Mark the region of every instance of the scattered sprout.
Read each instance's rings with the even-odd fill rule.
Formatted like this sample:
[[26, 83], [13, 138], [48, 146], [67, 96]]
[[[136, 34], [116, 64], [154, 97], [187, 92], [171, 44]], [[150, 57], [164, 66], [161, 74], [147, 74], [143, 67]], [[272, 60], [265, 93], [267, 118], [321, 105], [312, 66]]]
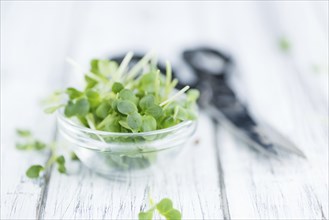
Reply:
[[32, 165], [26, 172], [26, 176], [30, 178], [38, 178], [40, 175], [41, 171], [45, 170], [44, 169], [44, 167], [40, 165]]
[[173, 204], [171, 200], [168, 198], [164, 198], [158, 203], [154, 205], [148, 210], [144, 212], [140, 212], [138, 216], [139, 220], [151, 220], [153, 219], [153, 215], [155, 211], [156, 210], [161, 215], [167, 219], [165, 220], [181, 220], [182, 216], [180, 212], [177, 209], [173, 208]]
[[279, 45], [280, 49], [284, 52], [290, 52], [288, 51], [292, 48], [291, 47], [290, 43], [287, 38], [283, 37], [281, 37], [279, 41]]
[[[45, 165], [35, 164], [29, 167], [26, 172], [26, 176], [30, 178], [36, 178], [40, 177], [41, 173], [46, 170], [50, 167], [55, 163], [57, 164], [57, 170], [61, 173], [66, 173], [65, 161], [65, 157], [62, 155], [57, 155], [55, 143], [49, 144], [47, 144], [33, 137], [32, 132], [28, 130], [18, 129], [17, 128], [16, 133], [17, 135], [20, 140], [21, 141], [16, 144], [16, 148], [20, 150], [33, 150], [37, 151], [50, 150], [51, 156]], [[71, 155], [71, 159], [74, 160], [78, 160], [77, 156], [74, 154], [75, 155]]]

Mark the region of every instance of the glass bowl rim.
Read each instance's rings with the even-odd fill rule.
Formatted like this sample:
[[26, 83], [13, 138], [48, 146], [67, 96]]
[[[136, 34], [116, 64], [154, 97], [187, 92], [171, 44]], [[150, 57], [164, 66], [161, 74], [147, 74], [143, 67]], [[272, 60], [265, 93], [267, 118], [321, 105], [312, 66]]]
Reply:
[[192, 124], [197, 122], [197, 118], [196, 120], [189, 120], [178, 123], [177, 125], [162, 129], [152, 131], [144, 132], [133, 133], [125, 132], [114, 132], [102, 131], [84, 127], [76, 123], [70, 119], [64, 116], [62, 108], [56, 111], [57, 115], [57, 119], [65, 123], [65, 125], [71, 126], [79, 131], [100, 135], [109, 136], [144, 136], [162, 134], [170, 132], [179, 130]]

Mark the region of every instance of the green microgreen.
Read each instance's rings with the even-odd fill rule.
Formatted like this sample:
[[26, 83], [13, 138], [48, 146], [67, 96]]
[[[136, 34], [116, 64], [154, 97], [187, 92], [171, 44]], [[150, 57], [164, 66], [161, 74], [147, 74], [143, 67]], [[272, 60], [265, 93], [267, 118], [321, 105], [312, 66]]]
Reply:
[[154, 205], [155, 204], [150, 204], [153, 205], [149, 210], [140, 212], [138, 216], [139, 220], [152, 220], [155, 210], [161, 215], [167, 219], [165, 220], [181, 220], [182, 216], [180, 212], [181, 211], [179, 211], [173, 207], [173, 205], [172, 201], [168, 198], [164, 198], [158, 203]]
[[195, 120], [197, 115], [195, 111], [195, 105], [200, 93], [195, 89], [189, 90], [189, 86], [184, 87], [181, 91], [174, 90], [179, 80], [172, 78], [172, 70], [169, 62], [166, 63], [166, 72], [162, 74], [156, 65], [157, 61], [156, 57], [151, 52], [147, 54], [136, 64], [129, 69], [129, 63], [134, 53], [129, 52], [122, 61], [120, 65], [113, 61], [109, 60], [93, 59], [90, 63], [90, 70], [85, 71], [72, 59], [67, 60], [81, 72], [85, 72], [85, 88], [81, 89], [70, 87], [63, 92], [57, 94], [61, 94], [64, 101], [52, 103], [50, 107], [46, 108], [45, 112], [51, 113], [60, 108], [64, 108], [63, 112], [66, 117], [77, 119], [82, 125], [92, 129], [115, 132], [143, 132], [166, 128], [187, 120]]
[[291, 47], [290, 43], [287, 38], [283, 37], [282, 36], [279, 40], [279, 46], [282, 51], [286, 53], [290, 51], [289, 50], [291, 49]]
[[16, 129], [16, 132], [18, 136], [23, 137], [29, 137], [33, 134], [28, 130], [22, 129]]
[[66, 173], [65, 160], [64, 156], [62, 154], [60, 157], [59, 155], [56, 159], [56, 163], [58, 164], [58, 168], [57, 168], [60, 173]]
[[19, 138], [19, 140], [16, 144], [16, 148], [19, 150], [35, 150], [39, 151], [45, 149], [46, 145], [45, 143], [41, 141], [36, 139], [32, 136], [32, 132], [28, 130], [18, 129], [17, 128], [16, 133]]
[[129, 115], [128, 115], [127, 119], [127, 123], [130, 128], [134, 131], [138, 131], [140, 128], [142, 124], [142, 117], [139, 113], [135, 112], [133, 113]]
[[112, 86], [112, 91], [115, 93], [119, 93], [123, 88], [124, 90], [124, 87], [121, 83], [117, 82], [115, 82]]
[[71, 152], [70, 155], [71, 160], [75, 161], [79, 161], [80, 160], [77, 155], [73, 152]]
[[[18, 140], [17, 145], [16, 143], [16, 148], [20, 150], [31, 150], [43, 152], [48, 154], [49, 150], [51, 155], [50, 157], [47, 161], [45, 165], [35, 164], [29, 167], [26, 172], [26, 176], [30, 178], [36, 178], [40, 177], [41, 173], [49, 168], [55, 163], [57, 164], [57, 170], [61, 173], [66, 173], [65, 158], [63, 155], [58, 155], [55, 143], [47, 144], [42, 141], [39, 140], [34, 137], [31, 131], [23, 129], [16, 129], [16, 133]], [[79, 160], [77, 156], [72, 151], [71, 155], [71, 159], [74, 160]]]
[[137, 108], [135, 104], [133, 102], [126, 100], [119, 100], [117, 106], [118, 111], [123, 114], [126, 115], [133, 114], [131, 113], [137, 112]]
[[30, 178], [38, 178], [40, 175], [41, 171], [45, 170], [44, 169], [44, 167], [40, 165], [32, 165], [31, 168], [30, 166], [26, 172], [26, 176]]

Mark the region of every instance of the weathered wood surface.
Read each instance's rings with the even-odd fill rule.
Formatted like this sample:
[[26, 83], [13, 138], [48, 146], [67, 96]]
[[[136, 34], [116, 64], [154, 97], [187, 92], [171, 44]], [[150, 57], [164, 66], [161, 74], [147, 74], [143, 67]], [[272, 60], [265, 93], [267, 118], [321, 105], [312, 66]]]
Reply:
[[[129, 2], [1, 2], [1, 209], [1, 219], [135, 219], [139, 211], [146, 207], [148, 192], [156, 199], [170, 197], [186, 219], [328, 219], [328, 27], [328, 2], [286, 2], [263, 2], [209, 2], [204, 4], [199, 2], [139, 2], [135, 3]], [[31, 181], [25, 177], [25, 169], [31, 164], [48, 160], [48, 155], [15, 151], [15, 128], [20, 127], [32, 128], [37, 137], [50, 142], [55, 136], [55, 119], [44, 115], [38, 104], [40, 99], [56, 88], [75, 84], [79, 78], [64, 61], [66, 56], [70, 56], [82, 64], [87, 64], [89, 59], [134, 48], [146, 50], [152, 47], [161, 53], [161, 58], [173, 60], [173, 64], [179, 66], [179, 53], [182, 48], [200, 43], [214, 44], [230, 52], [236, 59], [239, 69], [237, 89], [248, 104], [253, 114], [272, 125], [291, 138], [306, 154], [307, 161], [293, 156], [279, 159], [267, 158], [252, 151], [221, 126], [214, 123], [202, 112], [196, 134], [187, 146], [188, 150], [173, 167], [148, 178], [123, 182], [111, 181], [100, 177], [76, 162], [70, 164], [71, 171], [70, 175], [60, 175], [54, 168], [38, 181]], [[291, 49], [287, 54], [280, 51], [277, 40], [284, 35], [291, 41]], [[199, 144], [193, 143], [198, 138]]]

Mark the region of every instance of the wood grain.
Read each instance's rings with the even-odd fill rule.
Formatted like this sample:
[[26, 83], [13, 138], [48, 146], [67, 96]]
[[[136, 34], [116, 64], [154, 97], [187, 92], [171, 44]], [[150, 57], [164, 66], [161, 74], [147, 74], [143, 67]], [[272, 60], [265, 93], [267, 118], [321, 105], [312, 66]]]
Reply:
[[[1, 51], [5, 56], [1, 56], [1, 76], [2, 80], [1, 89], [2, 93], [1, 112], [1, 164], [1, 219], [30, 219], [37, 218], [40, 212], [47, 180], [45, 177], [32, 181], [25, 177], [25, 171], [31, 164], [44, 164], [50, 155], [46, 153], [20, 152], [15, 149], [16, 138], [15, 133], [15, 128], [22, 128], [31, 129], [36, 137], [46, 142], [54, 141], [55, 119], [44, 114], [39, 102], [49, 95], [60, 83], [60, 77], [57, 73], [62, 71], [62, 60], [67, 48], [64, 41], [68, 36], [68, 27], [64, 21], [69, 15], [70, 4], [62, 8], [52, 4], [37, 4], [20, 2], [0, 2], [5, 9], [5, 14], [1, 16], [1, 28], [6, 34], [1, 33]], [[56, 14], [62, 12], [62, 17], [55, 20]], [[56, 40], [63, 43], [54, 44]], [[56, 30], [52, 27], [56, 25]]]
[[[305, 64], [301, 64], [293, 58], [295, 41], [291, 42], [292, 50], [289, 56], [278, 48], [279, 39], [280, 33], [271, 31], [276, 27], [267, 27], [268, 23], [263, 23], [261, 13], [257, 13], [257, 7], [250, 6], [239, 11], [240, 17], [235, 21], [244, 27], [244, 39], [238, 38], [234, 39], [237, 46], [232, 48], [238, 58], [237, 62], [240, 68], [240, 77], [244, 83], [244, 88], [238, 88], [240, 93], [247, 97], [246, 101], [249, 107], [258, 120], [263, 120], [270, 123], [296, 143], [299, 148], [307, 155], [306, 160], [294, 156], [279, 158], [270, 158], [262, 156], [258, 153], [252, 152], [247, 145], [237, 139], [221, 127], [218, 132], [219, 156], [222, 162], [227, 196], [231, 219], [328, 219], [328, 124], [322, 124], [320, 117], [328, 114], [327, 94], [323, 94], [319, 88], [322, 83], [306, 80], [315, 77], [311, 71], [305, 71]], [[258, 27], [252, 32], [247, 30], [254, 26]], [[254, 56], [247, 56], [251, 50]], [[303, 47], [297, 43], [296, 47]], [[241, 31], [240, 27], [235, 31]], [[326, 43], [321, 44], [327, 47]], [[322, 35], [317, 35], [321, 39]]]
[[[328, 29], [325, 24], [328, 17], [327, 2], [206, 2], [92, 2], [77, 1], [73, 2], [1, 2], [1, 211], [1, 219], [136, 219], [138, 212], [147, 208], [149, 194], [156, 200], [169, 196], [176, 207], [182, 211], [184, 219], [328, 219], [328, 128], [328, 48]], [[43, 115], [38, 101], [56, 88], [81, 85], [81, 73], [75, 72], [65, 62], [65, 57], [72, 57], [86, 69], [91, 58], [108, 57], [119, 52], [134, 49], [144, 52], [152, 47], [161, 53], [160, 59], [170, 59], [179, 72], [188, 73], [180, 61], [180, 50], [200, 44], [215, 45], [231, 53], [234, 57], [238, 67], [236, 75], [232, 80], [240, 97], [247, 103], [251, 112], [258, 120], [269, 123], [291, 139], [307, 155], [307, 161], [293, 156], [285, 158], [267, 158], [253, 151], [221, 126], [214, 125], [209, 117], [201, 113], [197, 132], [187, 145], [187, 151], [171, 166], [161, 170], [154, 176], [137, 180], [115, 181], [100, 177], [77, 162], [68, 162], [69, 175], [60, 175], [53, 166], [42, 179], [34, 181], [27, 179], [24, 173], [28, 166], [35, 163], [44, 163], [50, 155], [15, 151], [15, 128], [24, 127], [32, 129], [36, 136], [45, 141], [53, 141], [55, 134], [54, 118]], [[278, 46], [279, 39], [283, 36], [291, 42], [291, 50], [285, 54]]]

